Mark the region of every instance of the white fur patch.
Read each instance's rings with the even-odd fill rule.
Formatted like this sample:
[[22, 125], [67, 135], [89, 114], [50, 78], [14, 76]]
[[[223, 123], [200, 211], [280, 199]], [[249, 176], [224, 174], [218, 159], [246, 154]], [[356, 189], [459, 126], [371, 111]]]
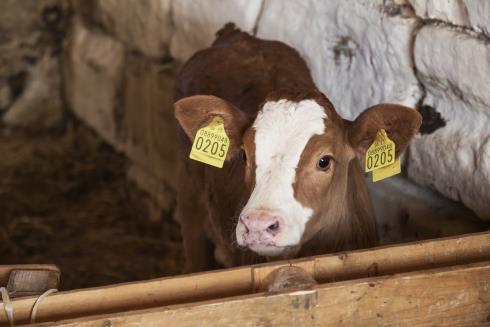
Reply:
[[276, 240], [276, 246], [286, 246], [295, 245], [299, 243], [306, 224], [312, 214], [312, 209], [304, 207], [295, 199], [293, 185], [298, 164], [302, 153], [307, 143], [313, 135], [324, 133], [325, 127], [324, 120], [327, 116], [323, 108], [315, 100], [305, 100], [298, 102], [293, 102], [286, 100], [281, 100], [274, 102], [266, 102], [259, 113], [253, 125], [255, 132], [256, 184], [251, 196], [243, 210], [242, 214], [255, 210], [266, 210], [283, 218], [285, 227]]

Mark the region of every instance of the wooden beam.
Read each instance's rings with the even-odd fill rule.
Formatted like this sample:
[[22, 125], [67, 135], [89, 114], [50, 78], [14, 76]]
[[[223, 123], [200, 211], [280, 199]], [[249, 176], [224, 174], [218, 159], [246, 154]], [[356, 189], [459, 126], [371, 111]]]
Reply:
[[333, 326], [471, 326], [490, 324], [490, 262], [396, 275], [327, 284], [310, 290], [270, 295], [259, 294], [205, 302], [186, 306], [182, 305], [94, 317], [82, 318], [69, 321], [44, 324], [40, 326], [87, 327], [114, 326], [277, 326], [305, 326], [310, 325]]
[[[114, 285], [103, 287], [56, 293], [47, 297], [39, 308], [38, 315], [39, 321], [50, 321], [92, 315], [118, 312], [213, 299], [248, 294], [264, 288], [263, 280], [270, 272], [282, 266], [293, 264], [306, 270], [320, 283], [372, 276], [377, 276], [410, 271], [490, 260], [490, 232], [419, 242], [308, 258], [290, 261], [276, 262], [263, 265], [247, 266], [231, 269], [131, 283]], [[13, 301], [16, 322], [27, 322], [36, 297], [17, 299]], [[0, 304], [0, 325], [6, 324], [6, 316]]]
[[[290, 261], [307, 271], [320, 283], [339, 281], [351, 279], [375, 276], [455, 265], [471, 263], [481, 261], [490, 260], [490, 232], [477, 233], [452, 237], [380, 247], [372, 249], [366, 249], [308, 258]], [[287, 262], [277, 263], [252, 266], [256, 290], [263, 289], [262, 282], [268, 274]]]
[[[45, 298], [37, 313], [38, 321], [56, 320], [64, 318], [77, 317], [104, 313], [117, 312], [166, 305], [170, 303], [183, 303], [236, 295], [236, 293], [247, 294], [252, 288], [250, 274], [250, 267], [218, 271], [213, 273], [206, 273], [194, 274], [171, 278], [171, 277], [141, 282], [119, 284], [105, 287], [91, 288], [72, 291], [55, 293]], [[16, 299], [12, 301], [16, 323], [27, 323], [30, 318], [32, 308], [36, 299], [35, 297]], [[2, 305], [0, 305], [0, 326], [7, 323], [6, 317]]]

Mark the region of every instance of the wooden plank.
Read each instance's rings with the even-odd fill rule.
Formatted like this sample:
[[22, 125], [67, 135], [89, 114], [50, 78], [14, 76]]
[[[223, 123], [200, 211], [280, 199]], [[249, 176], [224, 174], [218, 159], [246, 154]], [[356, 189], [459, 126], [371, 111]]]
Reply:
[[[313, 275], [317, 281], [324, 282], [362, 277], [383, 275], [403, 271], [411, 271], [433, 267], [439, 267], [490, 260], [490, 232], [462, 236], [370, 249], [283, 262], [275, 262], [270, 264], [244, 267], [154, 280], [58, 293], [48, 296], [40, 307], [38, 315], [40, 321], [57, 320], [91, 315], [147, 308], [248, 294], [264, 287], [263, 280], [271, 271], [285, 265], [295, 264]], [[29, 318], [35, 298], [25, 298], [13, 300], [16, 322], [26, 322]], [[6, 316], [0, 305], [0, 325], [6, 323]]]
[[330, 326], [465, 326], [490, 325], [490, 262], [403, 274], [327, 284], [311, 290], [270, 295], [258, 294], [185, 306], [176, 306], [94, 317], [82, 318], [70, 321], [44, 324], [40, 326], [86, 327], [115, 326], [274, 326], [309, 326], [313, 325]]
[[286, 290], [290, 291], [294, 289], [299, 290], [310, 289], [314, 286], [318, 284], [308, 272], [301, 268], [296, 266], [285, 266], [275, 270], [267, 276], [263, 282], [264, 285], [267, 285], [267, 288], [262, 289], [261, 291], [272, 293], [282, 292]]
[[[38, 321], [55, 320], [66, 318], [123, 311], [160, 306], [172, 303], [182, 303], [236, 295], [249, 293], [252, 288], [249, 267], [225, 270], [209, 273], [204, 273], [158, 279], [145, 282], [126, 283], [110, 286], [55, 293], [45, 298], [37, 313]], [[12, 301], [16, 323], [28, 323], [31, 313], [36, 297], [16, 299]], [[0, 303], [0, 326], [6, 325], [7, 321], [3, 307]]]
[[[413, 242], [400, 245], [393, 245], [381, 247], [308, 258], [292, 261], [296, 265], [311, 273], [318, 282], [323, 283], [358, 278], [375, 276], [433, 268], [477, 262], [486, 260], [490, 260], [490, 232], [478, 233], [419, 242]], [[268, 274], [280, 265], [288, 264], [288, 261], [277, 264], [266, 264], [253, 267], [254, 285], [257, 291], [264, 287], [261, 283]]]

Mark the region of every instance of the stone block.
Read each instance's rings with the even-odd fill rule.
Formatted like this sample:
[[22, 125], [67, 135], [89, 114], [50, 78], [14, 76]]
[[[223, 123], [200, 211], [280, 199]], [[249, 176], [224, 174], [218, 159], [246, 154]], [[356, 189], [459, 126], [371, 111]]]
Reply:
[[253, 32], [255, 26], [260, 13], [263, 0], [235, 0], [231, 1], [211, 0], [202, 1], [198, 0], [179, 0], [173, 2], [172, 9], [175, 27], [175, 33], [172, 38], [171, 43], [171, 56], [181, 62], [183, 62], [190, 58], [196, 51], [210, 46], [215, 36], [216, 31], [223, 27], [225, 23], [232, 22], [245, 31], [249, 32]]
[[451, 24], [464, 26], [472, 28], [487, 35], [490, 35], [490, 2], [486, 0], [460, 0], [456, 1], [438, 0], [409, 0], [418, 16], [425, 18], [435, 19], [447, 22]]
[[0, 43], [3, 43], [31, 35], [33, 31], [47, 28], [46, 27], [46, 15], [50, 8], [57, 6], [61, 6], [67, 1], [59, 0], [24, 0], [20, 1], [16, 0], [2, 0], [0, 3]]
[[175, 186], [175, 157], [174, 152], [176, 123], [173, 113], [173, 90], [175, 70], [173, 63], [160, 63], [151, 61], [146, 58], [136, 55], [128, 55], [125, 65], [124, 78], [124, 86], [122, 96], [122, 104], [118, 116], [118, 138], [126, 154], [134, 164], [130, 174], [143, 189], [147, 190], [163, 207], [167, 207], [172, 203], [172, 198], [169, 194], [169, 189]]
[[376, 183], [368, 182], [369, 189], [375, 210], [378, 224], [378, 230], [382, 244], [388, 244], [415, 241], [423, 239], [452, 236], [485, 230], [485, 226], [472, 211], [466, 208], [461, 204], [446, 198], [437, 193], [417, 185], [402, 176], [397, 176]]
[[103, 33], [94, 30], [90, 30], [77, 20], [73, 26], [64, 51], [64, 68], [65, 96], [71, 110], [83, 121], [92, 128], [107, 142], [119, 149], [116, 131], [116, 109], [119, 105], [121, 94], [125, 50], [122, 43]]
[[28, 128], [32, 130], [47, 129], [56, 127], [60, 125], [62, 121], [64, 107], [61, 96], [61, 82], [59, 58], [46, 53], [42, 59], [29, 71], [28, 78], [25, 88], [21, 94], [10, 107], [3, 117], [3, 122], [8, 125], [17, 127]]
[[136, 50], [151, 58], [157, 58], [166, 57], [168, 53], [169, 44], [173, 29], [171, 13], [171, 0], [76, 0], [74, 2], [76, 11], [84, 20], [87, 24], [101, 27], [118, 40], [122, 42], [130, 49]]
[[490, 220], [490, 96], [488, 89], [490, 83], [490, 44], [485, 40], [448, 27], [427, 25], [420, 30], [415, 41], [415, 62], [420, 79], [428, 93], [423, 104], [430, 107], [440, 114], [446, 125], [430, 133], [417, 136], [412, 143], [408, 164], [408, 175], [419, 184], [432, 188], [453, 200], [460, 201], [470, 208], [482, 219]]

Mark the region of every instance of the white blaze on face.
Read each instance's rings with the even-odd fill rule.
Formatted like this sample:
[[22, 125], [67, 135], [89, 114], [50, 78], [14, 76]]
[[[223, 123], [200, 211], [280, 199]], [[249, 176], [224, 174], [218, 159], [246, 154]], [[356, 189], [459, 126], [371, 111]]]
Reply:
[[276, 246], [286, 246], [298, 244], [303, 233], [306, 223], [312, 214], [312, 209], [304, 207], [295, 199], [293, 186], [297, 167], [302, 153], [307, 143], [313, 135], [323, 134], [325, 129], [324, 121], [326, 114], [323, 108], [315, 100], [305, 100], [298, 102], [281, 100], [273, 102], [266, 102], [254, 122], [255, 136], [256, 181], [254, 190], [241, 214], [246, 214], [255, 210], [264, 210], [281, 217], [284, 222], [284, 228], [276, 240]]

